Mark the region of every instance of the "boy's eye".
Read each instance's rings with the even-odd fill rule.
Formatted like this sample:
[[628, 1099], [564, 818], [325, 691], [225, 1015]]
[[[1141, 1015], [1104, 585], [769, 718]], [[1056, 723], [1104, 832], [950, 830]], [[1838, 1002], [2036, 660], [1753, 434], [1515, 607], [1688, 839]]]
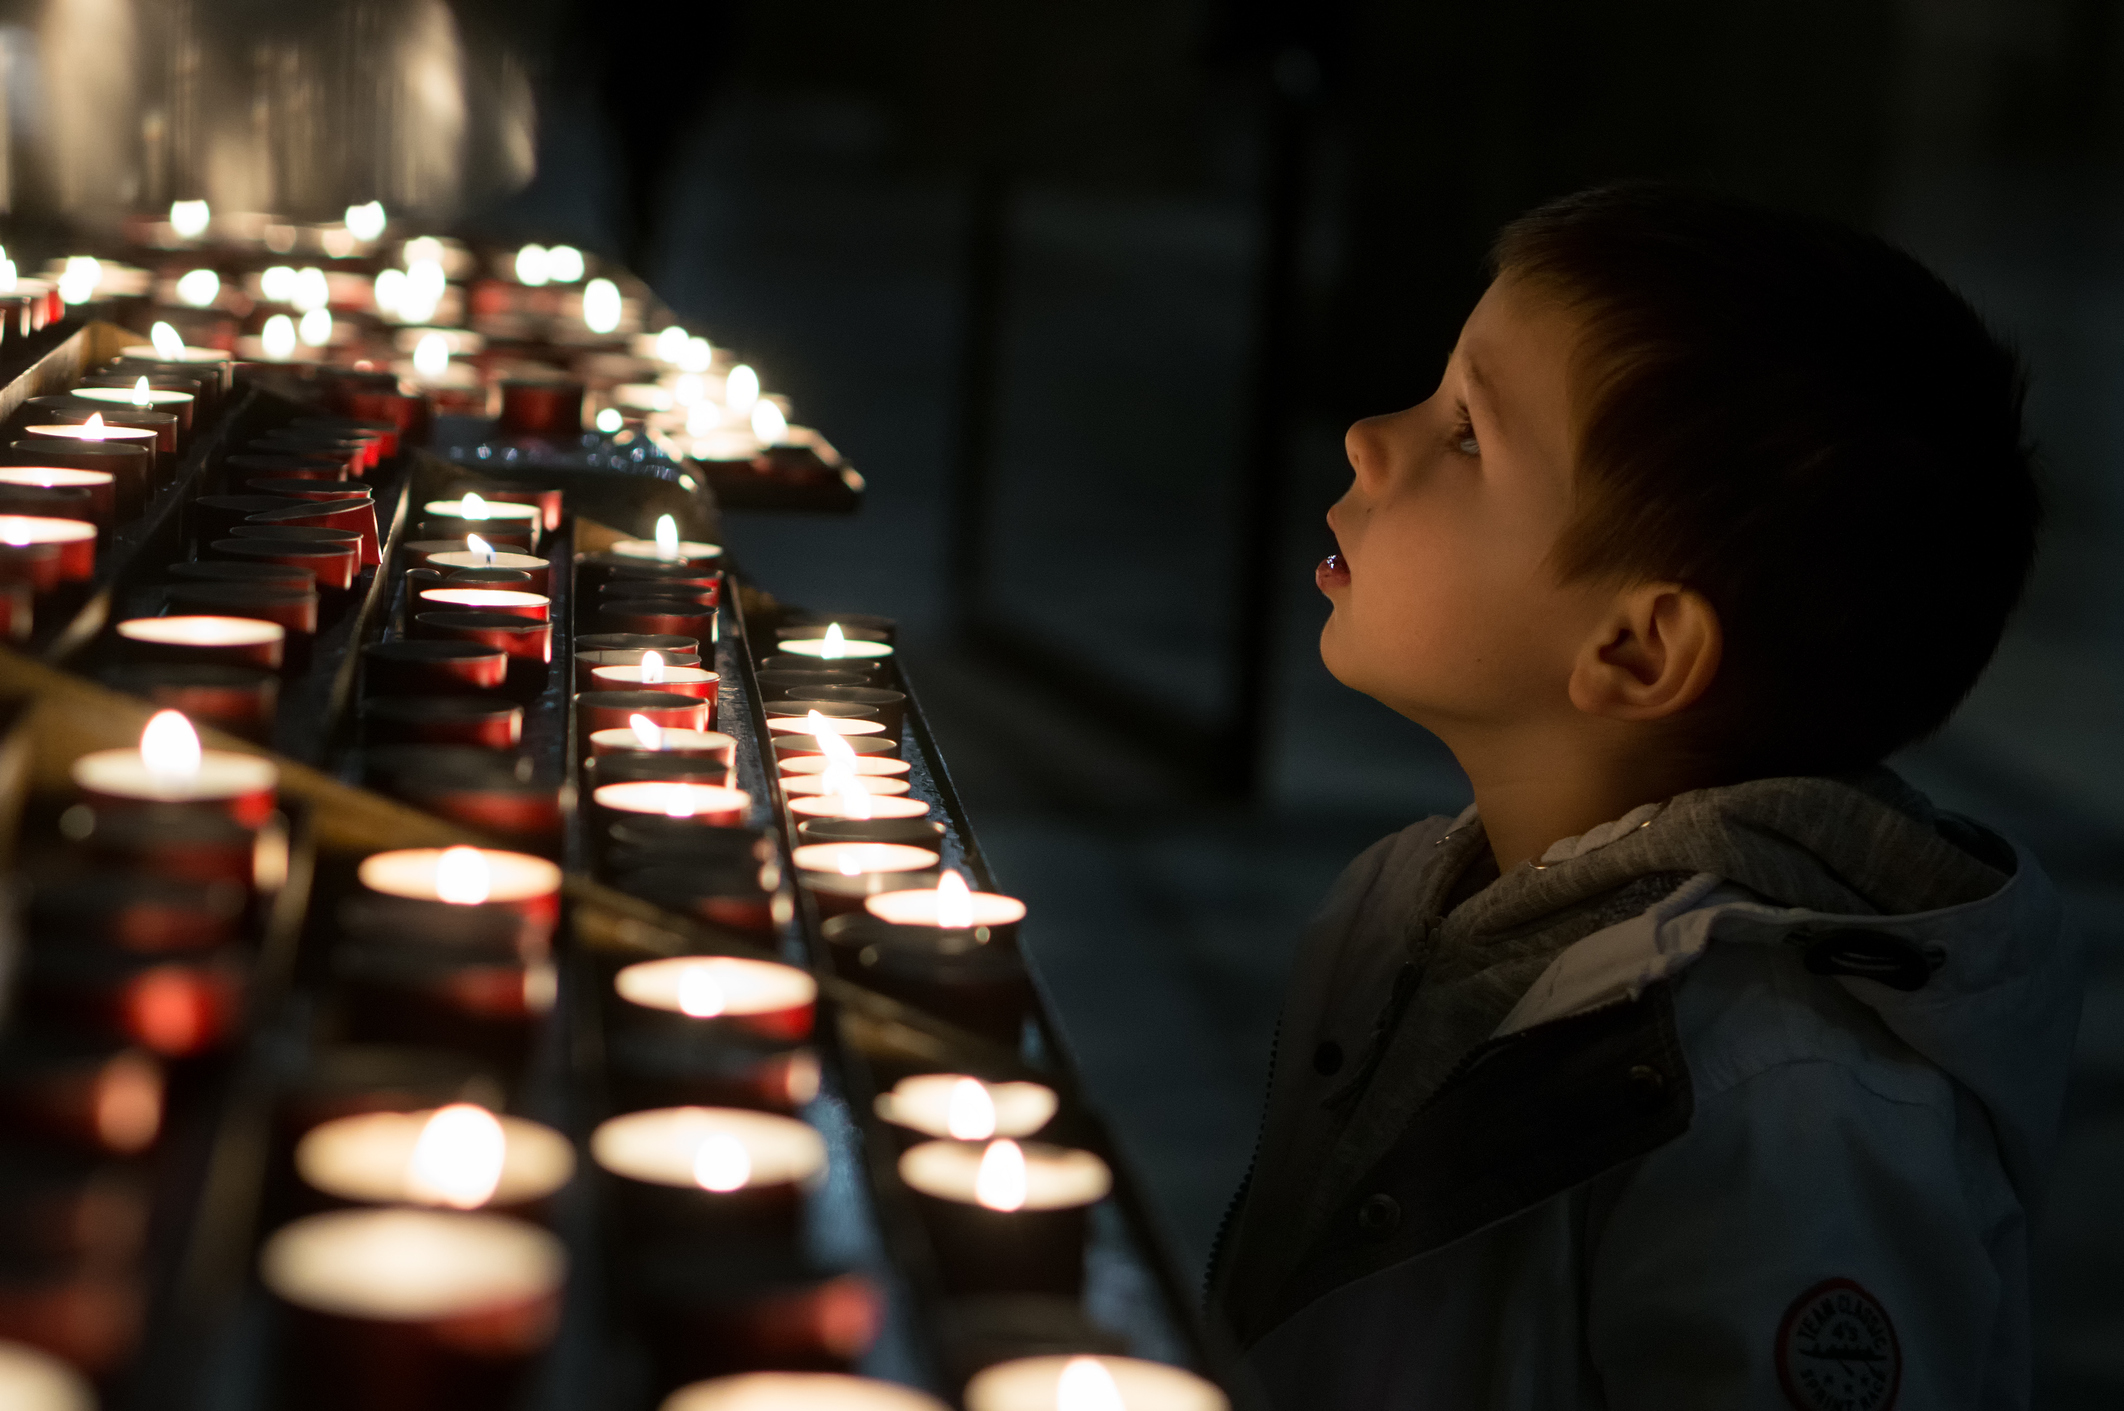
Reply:
[[1452, 445], [1457, 452], [1465, 456], [1474, 457], [1480, 455], [1480, 447], [1473, 430], [1471, 420], [1467, 413], [1463, 409], [1452, 434]]

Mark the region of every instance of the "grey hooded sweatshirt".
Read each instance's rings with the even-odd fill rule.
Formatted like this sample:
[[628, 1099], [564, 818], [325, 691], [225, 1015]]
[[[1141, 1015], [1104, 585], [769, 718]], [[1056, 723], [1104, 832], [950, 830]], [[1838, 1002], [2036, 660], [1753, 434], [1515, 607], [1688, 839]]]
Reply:
[[1284, 1012], [1259, 1150], [1211, 1267], [1211, 1301], [1247, 1350], [1246, 1364], [1275, 1408], [1758, 1408], [2021, 1407], [2029, 1400], [2028, 1224], [2052, 1152], [2079, 1009], [2079, 952], [2033, 859], [1878, 770], [1850, 779], [1773, 779], [1682, 795], [1588, 832], [1449, 905], [1488, 849], [1475, 813], [1423, 822], [1377, 844], [1348, 868], [1305, 939]]

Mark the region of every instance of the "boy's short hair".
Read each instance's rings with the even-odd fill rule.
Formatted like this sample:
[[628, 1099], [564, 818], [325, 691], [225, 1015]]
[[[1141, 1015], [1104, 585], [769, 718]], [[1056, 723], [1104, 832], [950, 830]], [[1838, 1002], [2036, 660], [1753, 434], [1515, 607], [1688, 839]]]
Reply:
[[1989, 662], [2032, 567], [2040, 506], [2021, 418], [2025, 381], [2019, 362], [1962, 297], [1909, 255], [1868, 234], [1707, 194], [1652, 183], [1583, 192], [1540, 208], [1505, 227], [1492, 250], [1494, 271], [1561, 299], [1585, 324], [1573, 377], [1577, 509], [1551, 560], [1564, 580], [1678, 581], [1703, 593], [1719, 614], [1726, 642], [1718, 679], [1692, 716], [1696, 743], [1737, 775], [1835, 772], [1867, 765], [1941, 727]]

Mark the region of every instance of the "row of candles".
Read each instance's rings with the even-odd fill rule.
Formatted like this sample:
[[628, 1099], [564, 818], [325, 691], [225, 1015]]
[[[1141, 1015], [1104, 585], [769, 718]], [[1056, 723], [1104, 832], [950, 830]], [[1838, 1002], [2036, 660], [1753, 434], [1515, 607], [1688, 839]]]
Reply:
[[[448, 1327], [506, 1312], [517, 1362], [549, 1335], [565, 1264], [539, 1213], [574, 1171], [574, 1152], [558, 1132], [478, 1106], [448, 1102], [431, 1111], [363, 1113], [318, 1123], [294, 1148], [306, 1187], [348, 1208], [299, 1217], [268, 1241], [260, 1270], [286, 1304], [329, 1325], [318, 1364], [351, 1373], [349, 1325], [449, 1349]], [[759, 667], [775, 766], [798, 844], [789, 862], [827, 922], [836, 968], [1012, 1045], [1028, 998], [1014, 944], [1020, 903], [970, 891], [938, 862], [942, 831], [908, 787], [887, 624], [794, 628]], [[591, 797], [611, 874], [721, 924], [770, 931], [788, 914], [732, 776], [736, 742], [718, 723], [713, 656], [721, 551], [680, 541], [668, 520], [650, 537], [584, 563], [579, 614], [575, 659]], [[799, 969], [724, 956], [644, 962], [610, 975], [618, 1090], [663, 1094], [715, 1100], [626, 1111], [591, 1134], [592, 1162], [625, 1189], [678, 1191], [686, 1205], [628, 1199], [657, 1218], [791, 1229], [791, 1213], [822, 1174], [823, 1145], [792, 1113], [818, 1085], [808, 1048], [816, 986]], [[1028, 1140], [1055, 1116], [1055, 1094], [1037, 1084], [992, 1084], [967, 1074], [913, 1074], [879, 1100], [879, 1116], [911, 1133], [898, 1169], [931, 1223], [948, 1288], [1075, 1291], [1082, 1279], [1084, 1213], [1111, 1181], [1095, 1154]], [[405, 708], [541, 679], [552, 655], [551, 564], [535, 553], [562, 510], [556, 493], [497, 489], [429, 503], [405, 559], [410, 637], [372, 650], [364, 674], [394, 684], [402, 739], [512, 746], [507, 724], [482, 735], [453, 712]], [[338, 975], [345, 991], [384, 986], [377, 1013], [404, 1012], [409, 992], [451, 970], [449, 961], [393, 971], [385, 952], [507, 935], [511, 1024], [535, 1023], [550, 1004], [558, 871], [538, 857], [490, 850], [378, 854], [361, 867], [363, 894], [415, 909], [350, 914]], [[269, 760], [184, 744], [180, 717], [161, 716], [136, 751], [99, 752], [76, 763], [76, 782], [94, 816], [203, 806], [250, 830], [272, 815], [275, 780]], [[968, 1385], [968, 1406], [1158, 1407], [1223, 1404], [1214, 1389], [1175, 1369], [1091, 1355], [1005, 1362]], [[280, 540], [272, 552], [225, 550], [233, 564], [307, 571], [341, 589], [374, 541], [373, 517], [260, 526], [257, 505], [199, 503], [201, 565], [242, 539]], [[118, 624], [121, 639], [193, 664], [295, 665], [287, 646], [315, 622], [277, 617], [254, 590], [224, 614], [185, 613]], [[673, 1395], [683, 1407], [927, 1405], [903, 1390], [834, 1375], [799, 1382], [722, 1376]], [[128, 413], [211, 404], [207, 373], [226, 387], [224, 358], [164, 339]], [[289, 428], [305, 445], [246, 448], [335, 459], [340, 492], [395, 449], [393, 427], [344, 421]], [[845, 1276], [816, 1282], [809, 1305], [834, 1361], [852, 1358], [875, 1329], [875, 1294]], [[674, 383], [715, 371], [718, 349], [666, 336], [657, 347]], [[233, 1007], [224, 1026], [156, 1030], [166, 1056], [182, 1058], [234, 1033]], [[424, 1038], [446, 1044], [478, 1027], [463, 1004]], [[671, 1031], [657, 1038], [657, 1015], [676, 1024], [693, 1070], [671, 1082]], [[718, 883], [739, 855], [756, 864], [733, 895]], [[720, 395], [758, 393], [726, 362]], [[314, 473], [246, 478], [327, 483]]]

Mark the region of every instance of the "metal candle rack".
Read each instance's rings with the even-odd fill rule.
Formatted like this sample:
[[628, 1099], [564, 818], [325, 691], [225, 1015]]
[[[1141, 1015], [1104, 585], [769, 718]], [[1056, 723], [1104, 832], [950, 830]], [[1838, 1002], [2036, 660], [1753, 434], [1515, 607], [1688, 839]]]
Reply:
[[[745, 935], [654, 907], [596, 879], [592, 809], [573, 798], [581, 774], [571, 641], [591, 626], [572, 572], [577, 554], [610, 541], [613, 531], [575, 511], [541, 550], [552, 563], [553, 656], [543, 688], [523, 693], [523, 759], [534, 783], [552, 790], [562, 827], [543, 847], [566, 867], [556, 1004], [505, 1076], [509, 1109], [559, 1129], [582, 1151], [590, 1129], [616, 1110], [608, 1090], [603, 999], [611, 969], [628, 960], [690, 954], [782, 959], [816, 976], [822, 1088], [801, 1114], [828, 1144], [829, 1176], [808, 1201], [803, 1246], [816, 1260], [862, 1273], [882, 1296], [883, 1330], [857, 1369], [956, 1399], [966, 1373], [987, 1359], [1043, 1351], [1108, 1351], [1181, 1364], [1228, 1386], [1224, 1351], [1195, 1315], [1195, 1292], [1163, 1242], [1139, 1180], [1082, 1094], [1067, 1047], [1040, 986], [1021, 1044], [1007, 1049], [835, 975], [811, 895], [789, 883], [793, 833], [776, 769], [748, 631], [743, 583], [729, 573], [713, 660], [722, 684], [714, 725], [738, 741], [734, 783], [753, 799], [749, 820], [780, 866], [783, 921], [770, 938]], [[152, 1169], [156, 1204], [144, 1335], [104, 1386], [107, 1406], [250, 1408], [277, 1403], [288, 1330], [256, 1274], [258, 1242], [293, 1200], [280, 1119], [289, 1095], [337, 1053], [347, 1018], [334, 958], [355, 861], [382, 847], [455, 842], [525, 845], [355, 789], [373, 762], [360, 728], [360, 649], [402, 634], [409, 602], [400, 549], [418, 520], [417, 502], [466, 472], [414, 451], [371, 481], [386, 552], [324, 624], [307, 669], [286, 675], [271, 744], [284, 757], [285, 877], [254, 923], [248, 1028], [239, 1046], [181, 1072]], [[1114, 1170], [1113, 1194], [1093, 1208], [1081, 1303], [1016, 1307], [1000, 1320], [944, 1293], [930, 1236], [896, 1168], [898, 1145], [872, 1104], [898, 1073], [968, 1071], [993, 1081], [1031, 1078], [1058, 1091], [1065, 1140], [1100, 1154]], [[19, 815], [18, 864], [52, 852], [65, 762], [86, 746], [133, 740], [147, 708], [82, 681], [117, 659], [113, 622], [159, 611], [155, 574], [182, 556], [185, 506], [216, 478], [230, 446], [305, 409], [256, 387], [237, 394], [140, 518], [105, 544], [95, 582], [38, 626], [27, 653], [0, 659], [0, 693], [14, 705], [0, 760], [0, 816]], [[571, 1258], [560, 1331], [515, 1404], [653, 1407], [661, 1389], [628, 1312], [630, 1267], [616, 1256], [602, 1174], [585, 1158], [549, 1215]], [[944, 827], [940, 856], [985, 890], [996, 886], [905, 672], [892, 684], [909, 696], [902, 748], [910, 791]], [[57, 329], [0, 392], [0, 407], [63, 384], [113, 352], [119, 330]], [[628, 513], [626, 493], [588, 496], [615, 520]]]

